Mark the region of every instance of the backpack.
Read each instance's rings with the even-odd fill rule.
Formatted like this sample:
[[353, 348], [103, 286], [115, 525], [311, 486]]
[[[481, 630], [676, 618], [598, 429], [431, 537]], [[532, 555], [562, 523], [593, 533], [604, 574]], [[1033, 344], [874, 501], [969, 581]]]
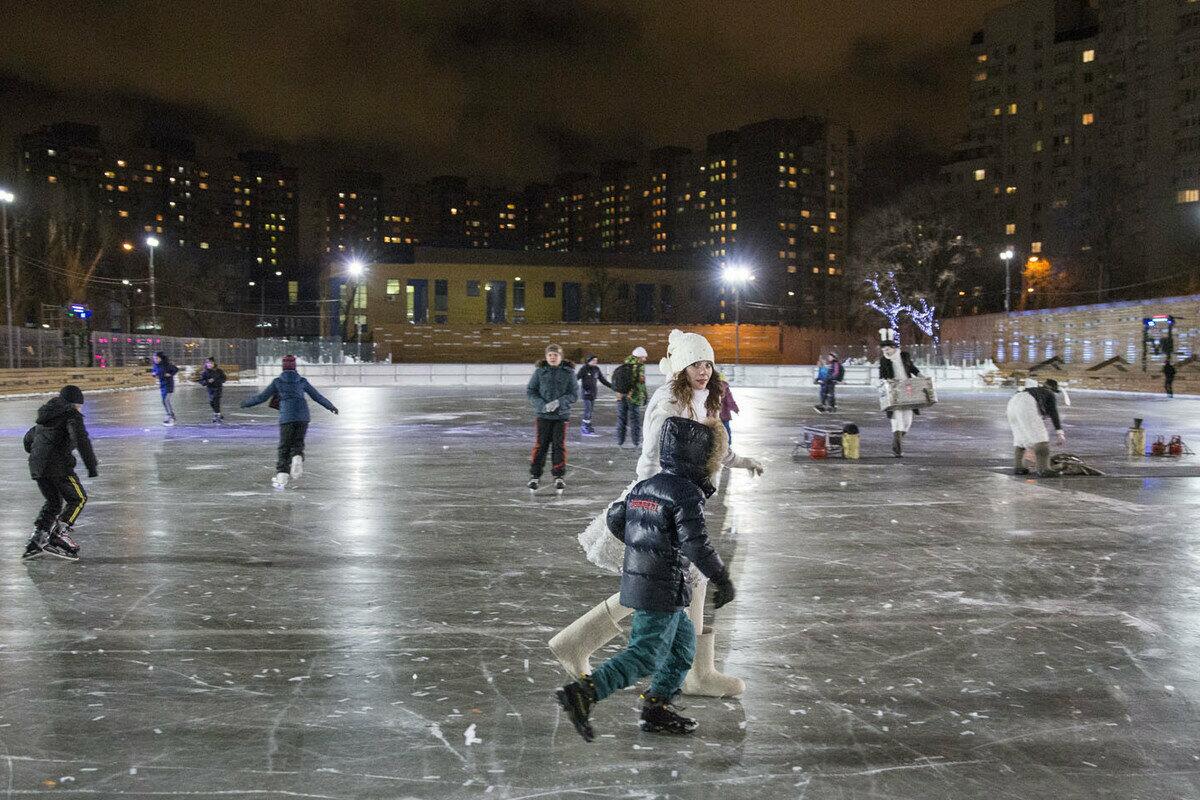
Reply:
[[631, 364], [627, 363], [622, 363], [613, 371], [610, 381], [612, 388], [616, 393], [624, 395], [630, 393], [633, 388], [633, 368]]
[[835, 382], [841, 382], [844, 378], [844, 369], [840, 361], [836, 361], [831, 364], [831, 372], [830, 379]]

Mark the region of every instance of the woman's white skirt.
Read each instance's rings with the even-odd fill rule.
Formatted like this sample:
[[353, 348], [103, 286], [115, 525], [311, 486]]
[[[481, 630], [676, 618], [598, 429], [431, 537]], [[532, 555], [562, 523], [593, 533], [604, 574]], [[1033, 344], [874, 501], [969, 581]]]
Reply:
[[1031, 448], [1038, 444], [1050, 442], [1048, 432], [1039, 410], [1036, 399], [1028, 392], [1022, 391], [1010, 399], [1007, 405], [1007, 416], [1013, 435], [1013, 447], [1018, 448]]
[[[606, 517], [609, 506], [606, 506], [588, 525], [578, 536], [578, 540], [590, 562], [603, 569], [619, 574], [623, 568], [625, 545], [608, 530]], [[616, 500], [624, 501], [629, 492], [638, 481], [633, 480]]]

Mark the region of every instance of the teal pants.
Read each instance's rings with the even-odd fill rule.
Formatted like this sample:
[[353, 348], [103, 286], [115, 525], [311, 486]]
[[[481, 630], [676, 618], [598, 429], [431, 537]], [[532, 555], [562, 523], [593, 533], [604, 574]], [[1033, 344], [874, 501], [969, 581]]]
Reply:
[[695, 629], [684, 608], [671, 612], [660, 612], [635, 610], [632, 616], [632, 629], [628, 646], [621, 652], [606, 661], [591, 673], [598, 701], [623, 688], [633, 685], [646, 676], [653, 675], [648, 693], [668, 699], [679, 690], [692, 665], [695, 652]]

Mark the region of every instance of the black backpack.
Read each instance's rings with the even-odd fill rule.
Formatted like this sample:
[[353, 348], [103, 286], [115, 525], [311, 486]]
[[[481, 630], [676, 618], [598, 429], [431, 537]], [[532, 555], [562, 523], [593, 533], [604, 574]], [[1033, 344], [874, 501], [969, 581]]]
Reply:
[[616, 393], [624, 395], [630, 393], [633, 388], [633, 368], [631, 364], [627, 363], [622, 363], [613, 371], [610, 381], [612, 388]]

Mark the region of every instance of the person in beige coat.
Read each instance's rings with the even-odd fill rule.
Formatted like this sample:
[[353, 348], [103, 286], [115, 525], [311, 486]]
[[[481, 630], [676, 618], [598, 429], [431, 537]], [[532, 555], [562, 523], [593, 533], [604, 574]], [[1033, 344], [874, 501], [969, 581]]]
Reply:
[[[702, 335], [675, 330], [670, 335], [667, 355], [658, 366], [668, 381], [654, 392], [646, 408], [643, 424], [642, 449], [638, 462], [636, 478], [629, 487], [660, 472], [660, 447], [663, 424], [671, 417], [678, 416], [702, 422], [719, 418], [724, 385], [716, 385], [713, 348]], [[631, 610], [620, 605], [618, 592], [594, 607], [550, 640], [550, 648], [565, 670], [575, 678], [590, 672], [590, 655], [623, 631], [617, 624], [631, 614]], [[720, 673], [715, 666], [715, 630], [704, 624], [703, 607], [708, 582], [693, 569], [693, 591], [688, 613], [698, 634], [695, 660], [682, 688], [684, 694], [716, 697], [740, 695], [746, 687], [741, 679]], [[603, 511], [578, 536], [589, 560], [601, 567], [619, 573], [623, 564], [624, 545], [608, 532]], [[718, 424], [720, 435], [713, 448], [721, 452], [710, 480], [716, 486], [720, 470], [727, 467], [748, 469], [753, 475], [762, 475], [763, 466], [753, 459], [739, 456], [730, 449], [723, 428]]]

